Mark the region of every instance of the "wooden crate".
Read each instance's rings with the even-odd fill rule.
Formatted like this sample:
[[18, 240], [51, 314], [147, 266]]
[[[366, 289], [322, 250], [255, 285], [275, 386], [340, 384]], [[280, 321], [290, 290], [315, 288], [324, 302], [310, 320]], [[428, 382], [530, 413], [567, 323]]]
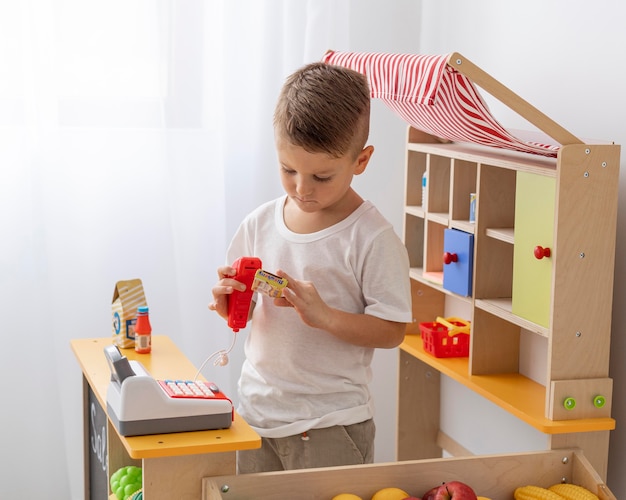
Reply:
[[203, 500], [273, 500], [278, 499], [301, 500], [330, 500], [339, 493], [352, 493], [369, 500], [376, 491], [385, 487], [398, 487], [418, 497], [434, 486], [454, 480], [462, 481], [473, 487], [478, 495], [495, 500], [512, 500], [515, 487], [531, 484], [545, 487], [564, 481], [581, 485], [598, 495], [601, 500], [616, 500], [613, 495], [580, 450], [554, 450], [549, 451], [411, 461], [369, 465], [228, 476], [217, 476], [203, 479]]

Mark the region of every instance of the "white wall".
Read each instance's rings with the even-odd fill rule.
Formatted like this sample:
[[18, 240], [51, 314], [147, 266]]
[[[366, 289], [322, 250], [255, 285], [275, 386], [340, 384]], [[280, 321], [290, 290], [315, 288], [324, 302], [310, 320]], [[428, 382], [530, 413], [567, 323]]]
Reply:
[[[626, 144], [626, 128], [623, 124], [626, 108], [623, 91], [626, 80], [626, 67], [621, 63], [621, 52], [626, 45], [624, 22], [626, 18], [626, 5], [616, 0], [596, 2], [555, 0], [551, 1], [533, 0], [515, 3], [492, 0], [463, 1], [441, 0], [423, 3], [420, 47], [423, 53], [446, 53], [457, 50], [578, 137], [610, 140], [620, 144]], [[626, 383], [626, 370], [621, 357], [626, 348], [626, 341], [621, 331], [626, 319], [626, 311], [623, 305], [626, 298], [626, 264], [621, 256], [626, 247], [626, 199], [624, 182], [626, 178], [626, 157], [622, 152], [616, 269], [615, 276], [612, 350], [610, 373], [614, 380], [613, 415], [617, 422], [617, 429], [611, 433], [608, 484], [618, 498], [626, 498], [626, 479], [622, 472], [626, 457], [626, 434], [621, 423], [626, 417], [626, 401], [623, 396]], [[501, 123], [512, 128], [528, 128], [527, 124], [511, 111], [490, 100], [492, 110]], [[529, 447], [540, 445], [540, 436], [528, 437]], [[454, 384], [445, 384], [445, 390], [455, 392]], [[484, 446], [490, 450], [503, 444], [493, 443]]]

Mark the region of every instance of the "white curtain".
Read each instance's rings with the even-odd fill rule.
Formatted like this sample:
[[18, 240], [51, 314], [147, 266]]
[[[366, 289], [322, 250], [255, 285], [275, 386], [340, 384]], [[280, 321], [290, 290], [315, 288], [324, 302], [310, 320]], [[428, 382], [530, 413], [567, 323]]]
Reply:
[[[0, 285], [3, 401], [0, 440], [4, 462], [0, 470], [1, 498], [83, 498], [81, 371], [70, 349], [70, 339], [110, 336], [110, 305], [115, 282], [139, 277], [144, 283], [154, 334], [168, 334], [198, 367], [209, 353], [229, 345], [233, 335], [207, 307], [217, 265], [222, 263], [227, 242], [242, 217], [258, 204], [281, 193], [276, 173], [271, 124], [274, 102], [284, 78], [302, 64], [320, 59], [326, 49], [356, 50], [350, 34], [353, 24], [376, 24], [376, 2], [352, 2], [348, 0], [268, 1], [164, 0], [27, 0], [0, 2]], [[206, 374], [234, 395], [241, 355], [239, 350], [229, 367]], [[409, 0], [383, 10], [413, 9]], [[383, 40], [368, 32], [363, 41]], [[360, 48], [374, 51], [375, 43]], [[360, 7], [370, 4], [370, 14]]]

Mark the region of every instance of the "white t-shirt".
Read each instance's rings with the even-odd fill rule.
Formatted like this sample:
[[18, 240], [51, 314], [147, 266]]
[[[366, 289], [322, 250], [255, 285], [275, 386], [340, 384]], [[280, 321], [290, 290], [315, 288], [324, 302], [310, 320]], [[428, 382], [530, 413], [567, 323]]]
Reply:
[[[237, 412], [263, 437], [284, 437], [304, 432], [310, 429], [358, 423], [373, 417], [373, 406], [368, 386], [371, 376], [373, 349], [349, 344], [322, 330], [310, 327], [303, 322], [293, 308], [275, 306], [271, 298], [258, 294], [245, 347], [246, 356], [239, 383], [240, 404]], [[242, 256], [255, 256], [261, 259], [264, 270], [271, 272], [281, 269], [296, 279], [312, 282], [323, 300], [332, 307], [351, 313], [365, 313], [387, 320], [406, 323], [412, 320], [408, 256], [405, 248], [390, 224], [370, 202], [366, 201], [344, 220], [326, 229], [310, 234], [299, 234], [291, 231], [284, 225], [283, 212], [286, 196], [262, 205], [245, 218], [232, 241], [228, 253], [228, 263]]]

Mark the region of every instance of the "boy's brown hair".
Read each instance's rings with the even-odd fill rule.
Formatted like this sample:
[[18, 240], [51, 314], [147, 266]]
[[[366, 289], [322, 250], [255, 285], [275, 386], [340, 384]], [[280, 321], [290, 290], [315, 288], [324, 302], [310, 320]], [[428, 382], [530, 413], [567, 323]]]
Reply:
[[276, 134], [311, 153], [322, 152], [336, 158], [349, 154], [356, 157], [365, 146], [369, 133], [370, 111], [370, 92], [367, 78], [362, 74], [352, 70], [319, 62], [310, 64], [305, 66], [288, 77], [280, 93], [274, 113], [274, 126]]

